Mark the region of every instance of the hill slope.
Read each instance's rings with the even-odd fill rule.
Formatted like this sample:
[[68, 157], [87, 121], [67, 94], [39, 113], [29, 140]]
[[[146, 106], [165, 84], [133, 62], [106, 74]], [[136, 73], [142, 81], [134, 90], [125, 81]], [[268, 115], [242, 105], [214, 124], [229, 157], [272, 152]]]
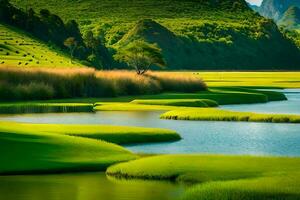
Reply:
[[[15, 5], [23, 7], [32, 7], [36, 10], [43, 8], [47, 8], [52, 12], [57, 14], [65, 20], [71, 20], [74, 16], [79, 23], [84, 32], [88, 30], [92, 30], [97, 34], [105, 38], [106, 44], [113, 48], [117, 47], [128, 38], [141, 36], [147, 40], [159, 43], [164, 53], [167, 58], [169, 67], [173, 69], [241, 69], [294, 69], [300, 66], [300, 57], [299, 50], [287, 39], [280, 33], [275, 24], [270, 21], [263, 18], [252, 11], [244, 0], [224, 0], [220, 1], [212, 0], [130, 0], [125, 2], [120, 0], [84, 0], [80, 1], [66, 0], [59, 1], [55, 0], [31, 0], [29, 6], [26, 1], [16, 0], [12, 0]], [[135, 24], [141, 19], [149, 19], [154, 20], [161, 25], [153, 24], [154, 30], [145, 30], [147, 38], [134, 29], [141, 26]], [[168, 40], [161, 39], [168, 37]]]
[[0, 66], [18, 66], [22, 67], [26, 66], [35, 67], [70, 67], [81, 66], [77, 63], [72, 64], [69, 57], [50, 47], [46, 44], [24, 33], [17, 29], [4, 25], [0, 25]]
[[[193, 38], [189, 38], [182, 36], [178, 36], [166, 28], [155, 21], [146, 19], [138, 22], [133, 29], [126, 34], [115, 47], [122, 46], [136, 39], [142, 39], [152, 43], [156, 43], [161, 48], [168, 65], [175, 69], [219, 69], [220, 65], [224, 69], [260, 69], [264, 68], [275, 69], [282, 69], [288, 64], [293, 63], [289, 60], [292, 56], [296, 64], [300, 59], [292, 55], [299, 55], [296, 50], [281, 34], [273, 23], [269, 22], [264, 25], [267, 36], [255, 39], [248, 35], [244, 35], [233, 30], [232, 27], [224, 25], [224, 29], [226, 28], [228, 36], [223, 37], [217, 34], [208, 38], [197, 38], [197, 34], [193, 34]], [[206, 24], [206, 26], [198, 26], [199, 33], [205, 32], [207, 28], [216, 29], [221, 27], [213, 24]]]
[[292, 6], [285, 12], [283, 16], [278, 22], [279, 25], [282, 26], [283, 26], [289, 29], [300, 29], [300, 8], [298, 7]]

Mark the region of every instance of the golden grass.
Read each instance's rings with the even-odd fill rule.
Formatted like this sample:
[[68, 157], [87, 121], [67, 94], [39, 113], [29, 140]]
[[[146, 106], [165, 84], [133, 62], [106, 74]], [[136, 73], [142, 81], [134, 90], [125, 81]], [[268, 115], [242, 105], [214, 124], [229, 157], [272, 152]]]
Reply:
[[112, 97], [128, 95], [137, 95], [156, 94], [167, 91], [180, 92], [194, 92], [204, 90], [206, 90], [206, 86], [201, 79], [194, 76], [188, 76], [184, 75], [171, 78], [173, 81], [167, 76], [163, 76], [158, 73], [151, 73], [144, 75], [137, 75], [135, 72], [122, 70], [114, 71], [97, 71], [93, 69], [85, 68], [65, 68], [61, 69], [43, 68], [38, 69], [32, 68], [23, 69], [7, 67], [0, 67], [0, 100], [4, 101], [11, 100], [34, 100], [60, 98], [96, 97]]

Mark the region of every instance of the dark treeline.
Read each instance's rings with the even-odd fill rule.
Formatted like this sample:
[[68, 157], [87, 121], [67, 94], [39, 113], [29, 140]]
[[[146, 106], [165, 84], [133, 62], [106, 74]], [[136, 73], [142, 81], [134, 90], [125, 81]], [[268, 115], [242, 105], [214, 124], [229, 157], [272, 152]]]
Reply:
[[92, 32], [88, 32], [83, 38], [78, 25], [75, 20], [70, 20], [65, 23], [59, 16], [52, 14], [49, 10], [45, 9], [40, 10], [39, 13], [36, 12], [31, 8], [25, 11], [15, 7], [9, 3], [9, 0], [0, 0], [0, 22], [6, 23], [6, 24], [14, 26], [23, 30], [42, 40], [58, 47], [66, 51], [67, 51], [67, 47], [65, 41], [71, 38], [74, 43], [74, 48], [71, 56], [76, 58], [84, 62], [84, 64], [91, 65], [99, 69], [102, 68], [109, 68], [110, 66], [111, 59], [108, 51], [104, 45], [99, 38], [95, 37]]

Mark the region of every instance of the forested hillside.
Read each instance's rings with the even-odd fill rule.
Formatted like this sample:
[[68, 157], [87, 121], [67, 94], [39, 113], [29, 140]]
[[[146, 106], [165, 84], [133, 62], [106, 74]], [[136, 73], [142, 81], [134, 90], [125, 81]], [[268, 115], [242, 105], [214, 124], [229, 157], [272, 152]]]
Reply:
[[221, 1], [209, 0], [187, 0], [183, 1], [177, 0], [130, 0], [125, 2], [120, 0], [85, 0], [81, 1], [63, 0], [37, 0], [27, 1], [13, 0], [14, 5], [24, 8], [32, 7], [36, 10], [48, 8], [52, 12], [60, 16], [65, 20], [75, 19], [79, 24], [84, 34], [91, 29], [113, 52], [132, 38], [142, 38], [150, 42], [155, 42], [161, 47], [170, 69], [293, 69], [297, 69], [300, 65], [300, 56], [299, 51], [293, 42], [285, 37], [278, 29], [275, 23], [260, 16], [251, 10], [244, 0], [225, 0]]

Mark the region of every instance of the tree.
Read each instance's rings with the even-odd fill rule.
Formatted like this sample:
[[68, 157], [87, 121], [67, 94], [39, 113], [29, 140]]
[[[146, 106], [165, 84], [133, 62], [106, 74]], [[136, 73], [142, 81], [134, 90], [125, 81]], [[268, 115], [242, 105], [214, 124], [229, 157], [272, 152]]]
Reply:
[[95, 53], [97, 49], [100, 44], [100, 40], [94, 37], [94, 36], [92, 31], [88, 31], [85, 35], [84, 39], [86, 46], [92, 50], [92, 54], [96, 54]]
[[70, 37], [68, 38], [64, 41], [64, 45], [69, 48], [71, 57], [71, 62], [72, 64], [73, 55], [74, 57], [74, 52], [77, 47], [78, 44], [75, 38], [74, 37]]
[[137, 74], [143, 74], [147, 72], [150, 68], [153, 65], [161, 67], [165, 67], [166, 63], [162, 55], [161, 50], [156, 44], [150, 44], [142, 40], [135, 40], [124, 47], [119, 49], [117, 53], [113, 56], [117, 61], [126, 63], [128, 66], [132, 67], [136, 70]]

